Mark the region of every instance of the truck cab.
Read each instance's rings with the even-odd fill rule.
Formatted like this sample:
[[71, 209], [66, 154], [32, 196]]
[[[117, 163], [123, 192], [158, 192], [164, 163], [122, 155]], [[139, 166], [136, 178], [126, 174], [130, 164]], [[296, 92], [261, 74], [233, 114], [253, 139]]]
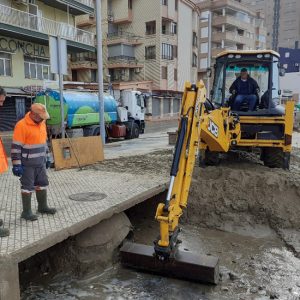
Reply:
[[133, 90], [134, 91], [129, 90], [125, 90], [121, 92], [121, 106], [127, 109], [128, 113], [128, 119], [133, 121], [138, 125], [140, 129], [140, 133], [144, 133], [145, 123], [145, 101], [143, 93], [139, 91]]

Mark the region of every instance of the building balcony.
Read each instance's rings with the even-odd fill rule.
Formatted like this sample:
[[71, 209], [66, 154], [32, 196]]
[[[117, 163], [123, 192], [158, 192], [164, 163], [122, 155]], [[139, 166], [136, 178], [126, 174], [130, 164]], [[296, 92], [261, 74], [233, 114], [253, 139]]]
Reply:
[[128, 9], [128, 12], [126, 16], [125, 17], [121, 17], [116, 14], [115, 14], [112, 12], [108, 12], [108, 22], [118, 25], [123, 24], [131, 23], [133, 20], [133, 13], [131, 9]]
[[0, 34], [20, 39], [48, 45], [49, 36], [59, 36], [67, 40], [68, 47], [77, 51], [80, 49], [84, 49], [90, 51], [95, 51], [95, 37], [93, 33], [79, 29], [66, 23], [58, 22], [35, 15], [6, 6], [0, 4]]
[[254, 43], [254, 40], [251, 39], [244, 36], [239, 35], [235, 32], [227, 31], [223, 32], [213, 32], [212, 35], [212, 41], [217, 43], [218, 42], [222, 41], [222, 40], [237, 44], [242, 44], [250, 46]]
[[118, 56], [110, 57], [108, 58], [107, 67], [110, 69], [129, 68], [133, 68], [131, 69], [138, 68], [142, 68], [145, 66], [141, 63], [139, 63], [139, 61], [134, 57], [127, 56], [121, 55], [123, 56]]
[[71, 58], [71, 63], [70, 67], [72, 70], [85, 69], [97, 69], [97, 59], [96, 55], [92, 55], [89, 53], [79, 53], [81, 54], [72, 55]]
[[177, 18], [177, 11], [174, 15], [170, 15], [168, 10], [168, 6], [164, 5], [162, 5], [161, 14], [162, 18], [166, 20], [173, 21], [171, 20], [176, 20]]
[[229, 7], [235, 10], [236, 11], [242, 11], [249, 14], [253, 16], [256, 16], [256, 13], [246, 5], [237, 1], [233, 0], [207, 0], [197, 3], [197, 5], [201, 11], [209, 10], [213, 11], [219, 9], [226, 8], [224, 7]]
[[214, 58], [220, 53], [223, 51], [225, 51], [225, 49], [223, 48], [214, 48], [212, 49], [212, 53], [211, 53], [213, 58]]
[[63, 11], [69, 11], [70, 14], [75, 15], [90, 14], [94, 14], [95, 10], [95, 4], [94, 0], [46, 0], [42, 0], [40, 1], [44, 3], [47, 5]]
[[164, 36], [170, 36], [168, 37], [172, 36], [170, 37], [176, 36], [176, 33], [172, 32], [168, 30], [162, 30], [161, 35]]
[[249, 29], [250, 24], [242, 21], [238, 19], [233, 16], [228, 16], [214, 16], [212, 19], [212, 25], [215, 26], [221, 26], [226, 24], [231, 25], [237, 28], [242, 29]]
[[79, 29], [80, 28], [88, 27], [96, 25], [96, 19], [94, 15], [84, 14], [86, 15], [78, 16], [76, 19], [76, 25]]
[[142, 37], [134, 35], [134, 34], [127, 32], [121, 31], [116, 32], [107, 34], [107, 45], [122, 44], [135, 45], [139, 45], [143, 43], [142, 38]]

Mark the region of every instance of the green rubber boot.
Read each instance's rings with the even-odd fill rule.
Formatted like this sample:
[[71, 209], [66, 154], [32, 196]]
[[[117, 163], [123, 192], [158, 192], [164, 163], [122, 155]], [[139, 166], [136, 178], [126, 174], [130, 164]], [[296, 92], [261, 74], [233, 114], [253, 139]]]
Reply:
[[38, 203], [38, 212], [42, 214], [52, 214], [52, 215], [56, 213], [56, 210], [57, 209], [48, 207], [47, 200], [47, 190], [37, 190], [36, 192], [36, 196]]
[[[0, 238], [5, 237], [9, 235], [9, 230], [5, 228], [0, 228]], [[4, 225], [3, 224], [3, 220], [0, 219], [0, 226]]]
[[31, 194], [22, 193], [22, 199], [23, 211], [21, 215], [21, 219], [22, 218], [28, 221], [34, 221], [38, 219], [38, 216], [32, 213], [31, 206]]

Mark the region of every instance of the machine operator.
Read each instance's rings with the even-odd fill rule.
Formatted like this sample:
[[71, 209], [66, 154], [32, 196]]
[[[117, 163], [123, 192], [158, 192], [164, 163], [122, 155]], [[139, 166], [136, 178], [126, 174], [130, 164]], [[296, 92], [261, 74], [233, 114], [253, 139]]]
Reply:
[[235, 111], [240, 111], [241, 104], [246, 101], [247, 101], [248, 105], [250, 111], [254, 111], [256, 106], [259, 89], [258, 83], [248, 74], [248, 70], [246, 68], [242, 68], [241, 71], [240, 76], [234, 81], [229, 90], [232, 95], [233, 95], [234, 99], [232, 106], [232, 110]]

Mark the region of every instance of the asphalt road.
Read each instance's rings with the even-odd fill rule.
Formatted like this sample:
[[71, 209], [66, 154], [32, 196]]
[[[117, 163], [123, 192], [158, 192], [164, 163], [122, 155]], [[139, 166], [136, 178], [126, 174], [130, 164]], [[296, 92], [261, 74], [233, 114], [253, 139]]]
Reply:
[[[148, 144], [149, 148], [151, 148], [151, 144], [153, 144], [153, 141], [157, 139], [161, 134], [167, 136], [167, 130], [174, 130], [178, 125], [178, 120], [168, 120], [166, 121], [150, 121], [146, 122], [145, 133], [144, 135], [140, 135], [139, 141], [137, 143], [139, 147], [143, 148], [143, 144]], [[134, 146], [135, 144], [135, 140], [125, 140], [127, 141], [122, 140], [115, 143], [114, 142], [107, 145], [120, 145], [120, 148], [125, 149], [131, 149], [131, 156], [135, 150]], [[0, 133], [8, 156], [10, 156], [10, 150], [12, 139], [12, 132], [3, 132], [5, 133]], [[121, 147], [122, 143], [124, 143], [123, 147]], [[150, 136], [154, 134], [153, 138]]]

